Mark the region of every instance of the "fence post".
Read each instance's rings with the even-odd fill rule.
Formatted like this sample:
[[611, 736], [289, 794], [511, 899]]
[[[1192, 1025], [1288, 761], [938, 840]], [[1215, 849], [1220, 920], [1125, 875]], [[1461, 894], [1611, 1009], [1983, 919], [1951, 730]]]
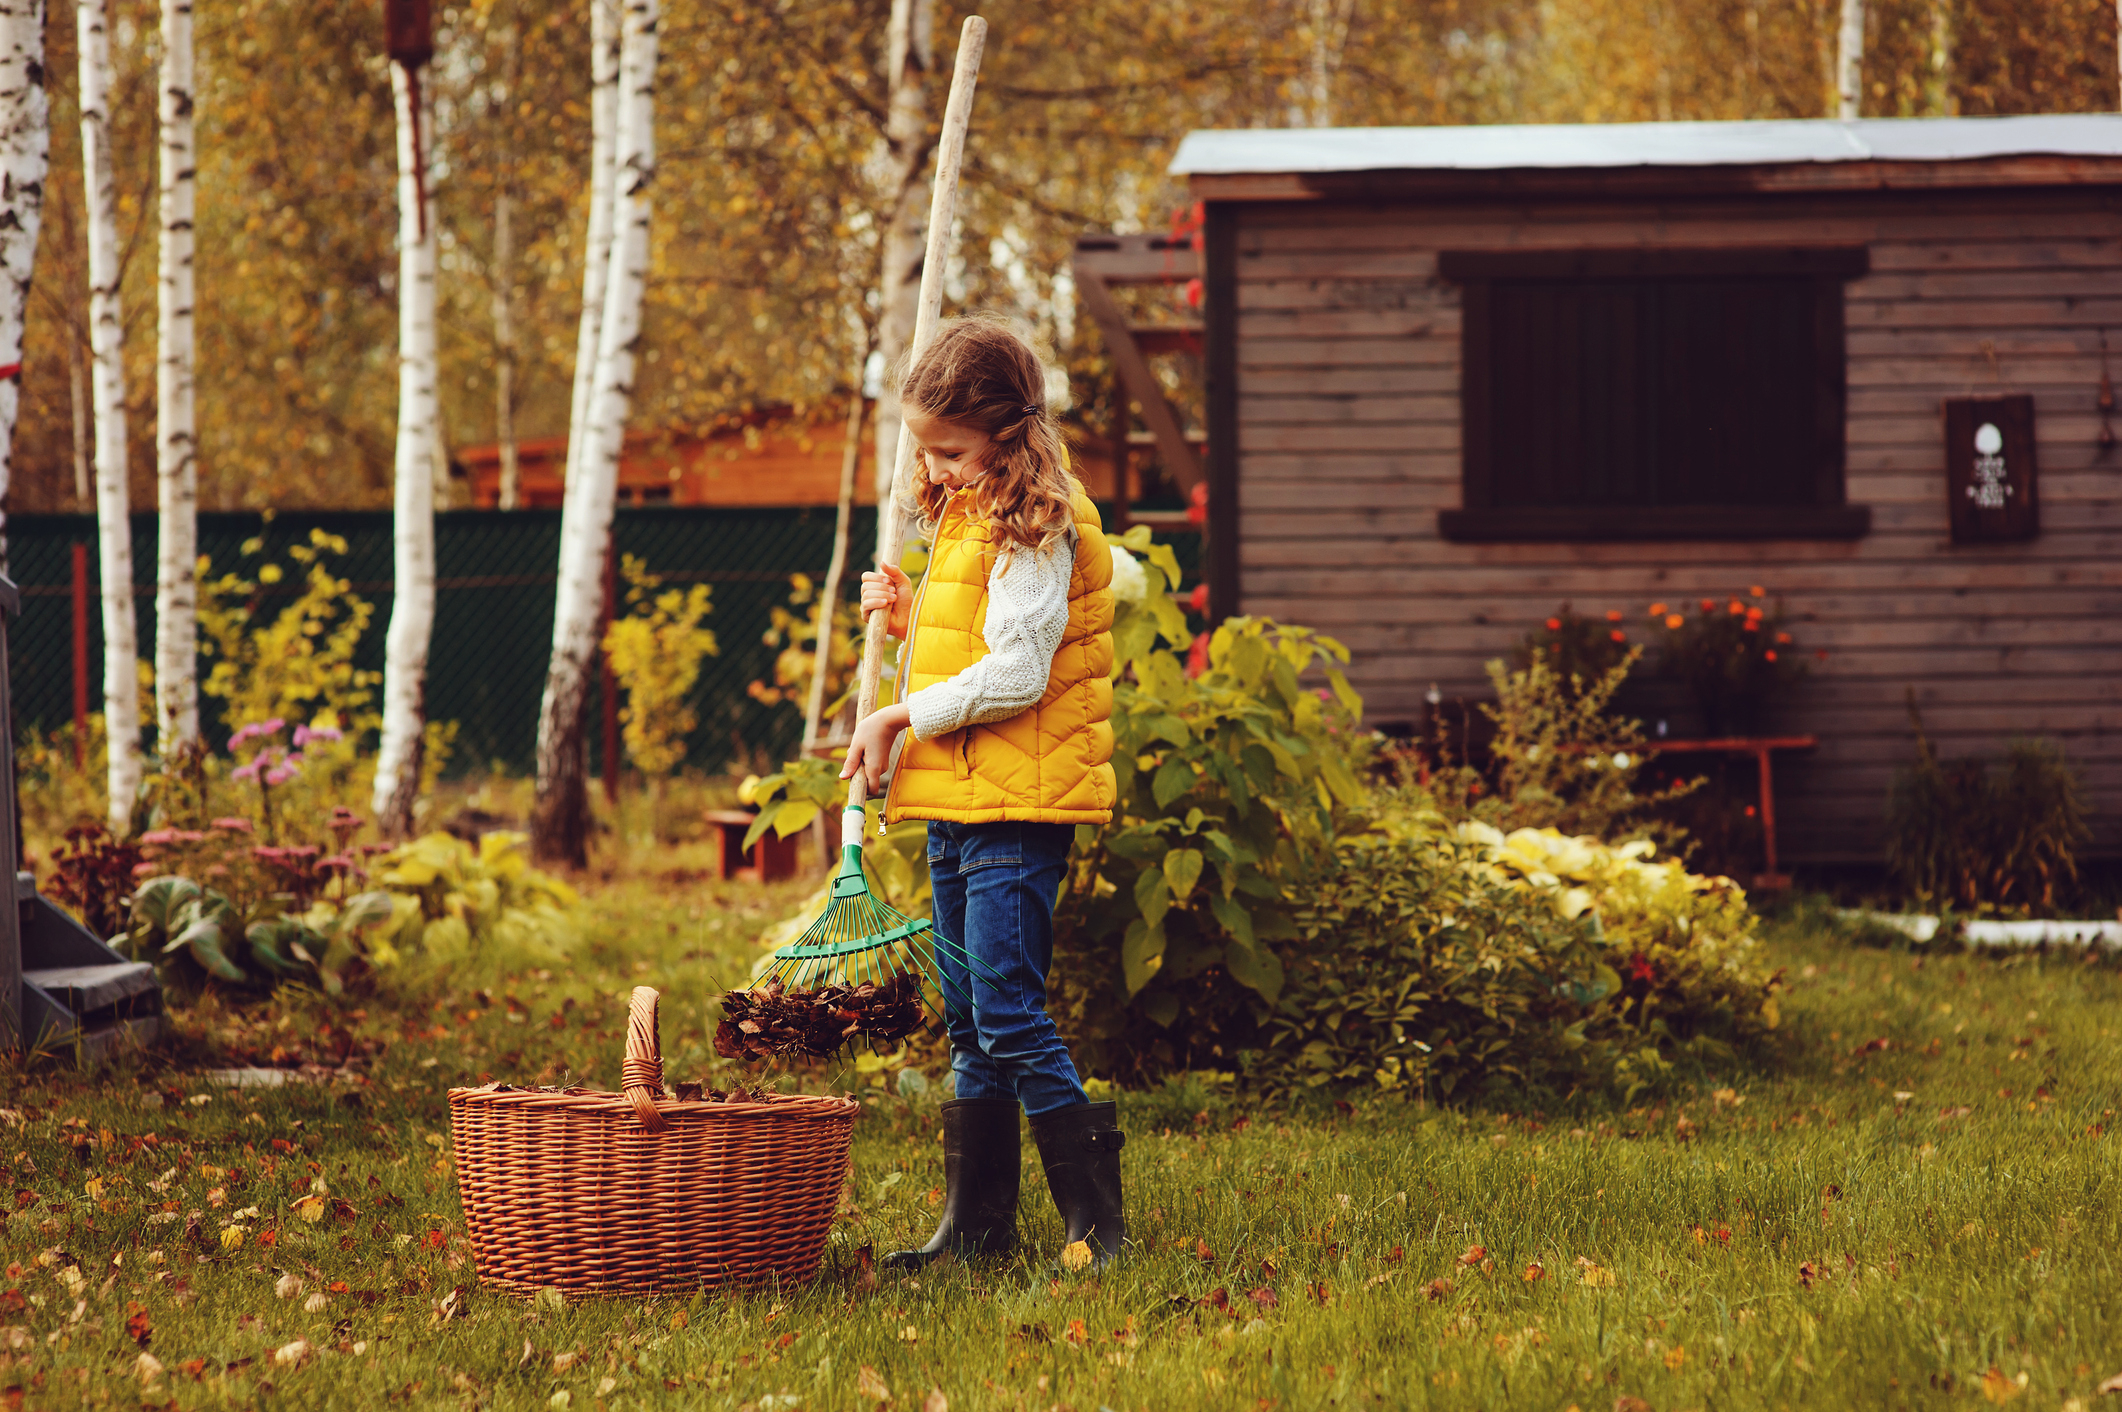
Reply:
[[89, 621], [90, 589], [88, 571], [88, 545], [77, 541], [71, 547], [72, 577], [71, 581], [72, 613], [74, 749], [77, 769], [85, 769], [90, 693], [89, 662]]
[[614, 535], [608, 545], [604, 565], [604, 598], [599, 631], [600, 688], [603, 759], [603, 784], [608, 803], [616, 808], [619, 792], [619, 759], [620, 739], [616, 679], [603, 644], [615, 615], [618, 590], [618, 566]]

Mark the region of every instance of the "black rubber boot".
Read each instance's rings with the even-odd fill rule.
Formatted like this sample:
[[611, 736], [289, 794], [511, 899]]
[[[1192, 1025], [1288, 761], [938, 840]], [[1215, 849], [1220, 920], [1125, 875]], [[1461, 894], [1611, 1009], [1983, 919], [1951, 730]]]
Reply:
[[920, 1248], [891, 1253], [881, 1262], [886, 1269], [920, 1269], [942, 1254], [1006, 1254], [1014, 1248], [1021, 1161], [1017, 1100], [951, 1100], [942, 1105], [946, 1192], [940, 1222], [930, 1240]]
[[1030, 1122], [1049, 1186], [1065, 1227], [1064, 1244], [1088, 1241], [1097, 1268], [1101, 1269], [1121, 1252], [1126, 1233], [1122, 1194], [1120, 1155], [1126, 1136], [1118, 1127], [1115, 1102], [1078, 1104], [1039, 1115]]

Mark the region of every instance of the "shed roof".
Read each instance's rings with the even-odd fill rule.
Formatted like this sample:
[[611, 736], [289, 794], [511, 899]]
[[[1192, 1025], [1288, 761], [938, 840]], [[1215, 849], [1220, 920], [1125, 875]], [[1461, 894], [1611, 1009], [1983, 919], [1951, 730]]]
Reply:
[[1193, 131], [1181, 142], [1170, 168], [1173, 174], [1201, 177], [1248, 174], [1737, 166], [1862, 162], [1948, 162], [2019, 156], [2122, 157], [2122, 114], [1959, 118], [1458, 126]]

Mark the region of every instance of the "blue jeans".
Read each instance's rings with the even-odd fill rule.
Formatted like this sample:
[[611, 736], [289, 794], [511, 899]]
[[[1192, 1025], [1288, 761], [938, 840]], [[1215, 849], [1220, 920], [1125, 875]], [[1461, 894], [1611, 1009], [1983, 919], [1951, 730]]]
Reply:
[[1069, 1055], [1045, 1009], [1046, 976], [1051, 964], [1054, 907], [1074, 838], [1073, 825], [1021, 822], [972, 824], [930, 821], [927, 853], [932, 879], [935, 923], [941, 936], [963, 947], [939, 944], [957, 1099], [1017, 1099], [1031, 1116], [1089, 1101]]

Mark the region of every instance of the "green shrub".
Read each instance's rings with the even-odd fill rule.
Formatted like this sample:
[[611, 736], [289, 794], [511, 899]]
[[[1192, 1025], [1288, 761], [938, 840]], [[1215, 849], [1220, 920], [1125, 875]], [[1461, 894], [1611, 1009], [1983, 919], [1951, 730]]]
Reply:
[[1478, 771], [1465, 761], [1446, 760], [1428, 784], [1440, 807], [1455, 820], [1476, 820], [1499, 828], [1552, 827], [1571, 835], [1591, 835], [1615, 841], [1643, 836], [1676, 848], [1685, 833], [1659, 817], [1659, 812], [1698, 786], [1695, 780], [1640, 794], [1636, 785], [1653, 748], [1638, 721], [1610, 713], [1610, 703], [1643, 651], [1629, 648], [1595, 680], [1562, 676], [1540, 653], [1531, 653], [1522, 667], [1509, 671], [1500, 660], [1487, 666], [1498, 700], [1478, 707], [1496, 725], [1487, 771]]
[[1611, 1084], [1630, 1098], [1659, 1082], [1676, 1054], [1716, 1057], [1775, 1028], [1777, 980], [1755, 964], [1752, 918], [1738, 889], [1651, 860], [1647, 841], [1612, 850], [1594, 840], [1525, 829], [1507, 836], [1477, 823], [1440, 835], [1418, 825], [1343, 840], [1331, 867], [1308, 885], [1283, 997], [1261, 1030], [1252, 1072], [1272, 1084], [1305, 1087], [1360, 1083], [1443, 1096], [1503, 1089]]
[[2059, 888], [2077, 882], [2076, 851], [2091, 835], [2081, 781], [2056, 744], [2019, 738], [2010, 742], [2000, 771], [1978, 758], [1940, 760], [1911, 699], [1909, 710], [1918, 748], [1914, 765], [1895, 774], [1887, 804], [1887, 859], [1893, 875], [1919, 905], [1967, 909], [2056, 908]]
[[162, 872], [138, 886], [130, 903], [131, 929], [117, 938], [121, 951], [162, 968], [165, 978], [195, 985], [209, 978], [234, 986], [269, 988], [285, 981], [311, 983], [336, 996], [353, 984], [396, 970], [415, 975], [462, 962], [475, 951], [499, 951], [523, 965], [556, 960], [577, 940], [578, 897], [565, 883], [529, 867], [522, 834], [489, 833], [476, 846], [442, 832], [426, 835], [378, 857], [370, 871], [345, 854], [320, 858], [318, 848], [253, 846], [247, 820], [231, 818], [209, 831], [161, 830], [143, 837]]

